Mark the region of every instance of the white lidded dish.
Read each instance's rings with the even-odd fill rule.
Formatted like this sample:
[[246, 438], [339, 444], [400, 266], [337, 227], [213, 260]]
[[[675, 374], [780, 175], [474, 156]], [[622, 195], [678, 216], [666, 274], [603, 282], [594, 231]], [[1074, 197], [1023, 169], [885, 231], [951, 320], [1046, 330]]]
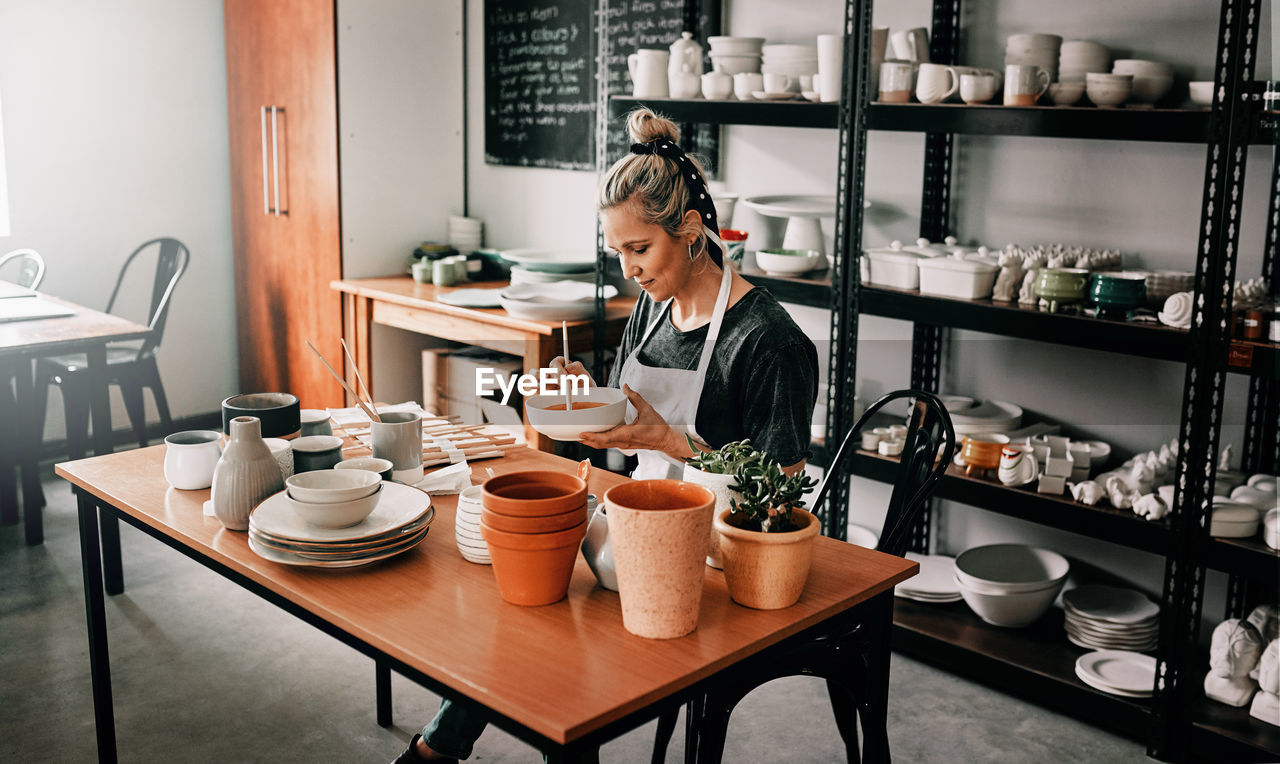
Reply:
[[990, 296], [999, 270], [999, 266], [967, 254], [961, 249], [948, 256], [923, 259], [918, 262], [920, 293], [962, 299], [982, 299]]
[[910, 248], [905, 248], [900, 241], [895, 241], [887, 248], [870, 249], [863, 252], [869, 263], [867, 282], [874, 285], [913, 290], [920, 289], [920, 275], [919, 262], [934, 257], [931, 252]]

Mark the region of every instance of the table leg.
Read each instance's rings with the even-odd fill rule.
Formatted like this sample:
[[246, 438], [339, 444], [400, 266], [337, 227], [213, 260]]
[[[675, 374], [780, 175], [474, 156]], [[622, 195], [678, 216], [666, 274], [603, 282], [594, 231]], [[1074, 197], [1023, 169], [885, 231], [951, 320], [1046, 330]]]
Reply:
[[576, 762], [583, 764], [599, 764], [599, 746], [590, 746], [570, 743], [570, 744], [545, 752], [545, 764], [556, 764]]
[[391, 673], [390, 667], [383, 663], [375, 661], [376, 708], [376, 723], [382, 727], [389, 727], [392, 723], [392, 706]]
[[[540, 335], [525, 342], [525, 354], [522, 360], [523, 367], [526, 372], [548, 367], [552, 359], [561, 354], [559, 341], [557, 337]], [[554, 452], [554, 441], [536, 432], [529, 423], [526, 413], [524, 419], [524, 426], [526, 439], [529, 446], [545, 452]]]
[[89, 653], [99, 762], [116, 762], [116, 747], [114, 721], [102, 570], [99, 552], [97, 505], [90, 495], [77, 489], [77, 496], [83, 579], [89, 642]]
[[[355, 365], [372, 395], [374, 387], [372, 364], [371, 340], [373, 321], [372, 300], [355, 294], [343, 293], [343, 335], [354, 360]], [[359, 390], [358, 382], [349, 364], [344, 364], [344, 377], [353, 390]], [[347, 400], [345, 405], [352, 406], [357, 405], [355, 400]]]
[[867, 696], [862, 704], [863, 750], [863, 761], [872, 764], [886, 763], [890, 761], [890, 751], [887, 733], [887, 711], [889, 694], [891, 639], [893, 616], [893, 594], [891, 590], [878, 596], [869, 604], [869, 614], [866, 622], [870, 630], [870, 652], [868, 658], [868, 669]]
[[24, 360], [14, 368], [17, 408], [15, 420], [22, 434], [18, 441], [30, 445], [22, 449], [17, 460], [21, 468], [22, 480], [22, 497], [26, 543], [31, 546], [43, 542], [43, 514], [44, 498], [39, 476], [39, 446], [44, 438], [40, 429], [44, 422], [37, 416], [38, 408], [35, 404], [35, 391], [30, 361]]
[[[17, 485], [15, 474], [17, 445], [21, 438], [0, 438], [0, 525], [16, 525], [19, 521]], [[15, 376], [19, 364], [15, 361], [2, 361], [0, 365], [0, 423], [4, 423], [6, 429], [12, 424], [15, 430], [21, 433], [19, 410], [10, 391], [9, 380], [11, 376]]]
[[[96, 456], [113, 453], [111, 437], [111, 418], [105, 345], [95, 345], [87, 350], [87, 374], [93, 433], [93, 449]], [[118, 595], [124, 591], [118, 518], [102, 511], [101, 524], [102, 564], [105, 581], [105, 592], [110, 595]]]

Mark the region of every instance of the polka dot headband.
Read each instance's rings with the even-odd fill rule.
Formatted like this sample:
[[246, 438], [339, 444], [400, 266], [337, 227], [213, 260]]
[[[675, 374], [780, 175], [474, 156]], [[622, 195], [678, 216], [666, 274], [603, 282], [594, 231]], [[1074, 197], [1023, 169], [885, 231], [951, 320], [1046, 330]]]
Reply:
[[708, 252], [716, 266], [723, 267], [723, 253], [725, 248], [718, 232], [718, 223], [713, 200], [697, 169], [680, 148], [669, 139], [659, 138], [645, 143], [633, 143], [630, 148], [631, 153], [639, 155], [658, 155], [673, 161], [689, 191], [690, 208], [698, 212], [707, 238]]

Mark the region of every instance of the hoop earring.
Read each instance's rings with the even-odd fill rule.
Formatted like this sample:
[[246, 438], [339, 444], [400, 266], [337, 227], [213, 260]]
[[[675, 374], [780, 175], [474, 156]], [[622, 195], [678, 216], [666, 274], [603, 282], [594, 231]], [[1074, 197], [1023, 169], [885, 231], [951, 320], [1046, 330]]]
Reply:
[[694, 261], [697, 256], [694, 252], [692, 248], [692, 241], [687, 246], [688, 252], [688, 256], [690, 261]]

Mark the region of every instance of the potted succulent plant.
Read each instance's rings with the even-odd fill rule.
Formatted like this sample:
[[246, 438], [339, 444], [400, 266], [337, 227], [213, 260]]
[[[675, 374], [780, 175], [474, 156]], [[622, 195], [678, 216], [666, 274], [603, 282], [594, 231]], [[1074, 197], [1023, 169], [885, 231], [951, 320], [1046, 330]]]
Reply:
[[758, 609], [778, 609], [791, 606], [801, 597], [811, 566], [813, 541], [821, 528], [818, 518], [800, 506], [800, 500], [818, 483], [801, 472], [787, 476], [776, 462], [766, 459], [740, 464], [735, 471], [735, 482], [730, 488], [739, 494], [730, 500], [730, 508], [717, 512], [713, 526], [719, 534], [723, 565], [730, 596], [739, 604]]
[[[684, 481], [701, 485], [711, 490], [716, 496], [714, 515], [730, 508], [731, 499], [740, 496], [730, 487], [736, 480], [736, 470], [746, 465], [760, 463], [765, 456], [753, 447], [749, 440], [731, 442], [715, 450], [701, 451], [687, 434], [686, 439], [695, 455], [686, 460], [682, 477]], [[706, 559], [707, 565], [718, 569], [722, 567], [718, 531], [713, 527], [710, 534]]]

